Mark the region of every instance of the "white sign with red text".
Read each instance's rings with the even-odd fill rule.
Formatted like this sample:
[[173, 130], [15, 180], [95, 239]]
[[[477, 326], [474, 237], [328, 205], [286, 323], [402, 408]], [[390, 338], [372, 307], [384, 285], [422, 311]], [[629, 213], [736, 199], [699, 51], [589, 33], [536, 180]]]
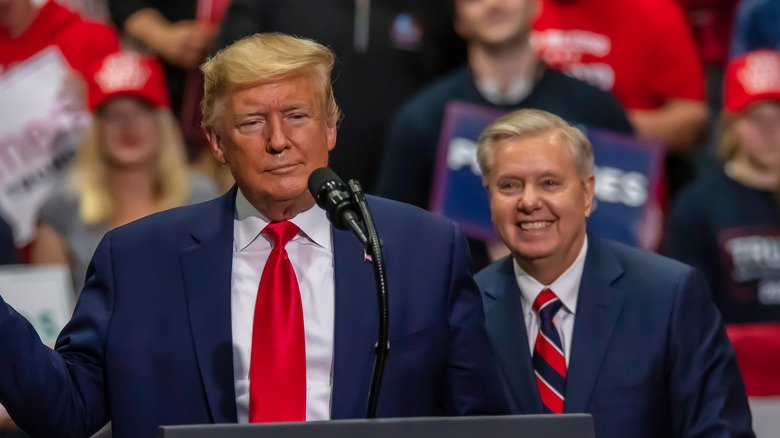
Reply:
[[14, 239], [19, 247], [29, 243], [34, 236], [38, 210], [55, 184], [70, 167], [83, 131], [90, 119], [84, 104], [83, 84], [76, 80], [68, 65], [56, 47], [50, 47], [0, 75], [0, 172], [0, 213], [14, 230]]

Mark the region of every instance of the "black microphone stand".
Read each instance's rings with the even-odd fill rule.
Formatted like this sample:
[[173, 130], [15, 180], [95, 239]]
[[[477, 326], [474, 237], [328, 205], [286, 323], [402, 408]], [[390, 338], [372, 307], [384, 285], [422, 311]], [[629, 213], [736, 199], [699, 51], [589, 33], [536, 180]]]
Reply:
[[358, 181], [353, 179], [348, 181], [349, 188], [356, 204], [359, 208], [366, 227], [368, 241], [365, 245], [365, 250], [371, 254], [377, 288], [378, 315], [379, 313], [378, 339], [374, 349], [376, 355], [371, 383], [368, 396], [367, 418], [376, 418], [376, 413], [378, 397], [386, 359], [389, 351], [388, 327], [389, 325], [387, 287], [386, 275], [381, 247], [381, 242], [377, 234], [373, 220], [367, 206], [364, 193]]

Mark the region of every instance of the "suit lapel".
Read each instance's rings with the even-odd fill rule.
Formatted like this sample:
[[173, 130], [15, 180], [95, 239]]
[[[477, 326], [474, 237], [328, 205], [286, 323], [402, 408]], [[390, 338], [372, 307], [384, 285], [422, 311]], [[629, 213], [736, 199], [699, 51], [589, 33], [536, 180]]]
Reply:
[[516, 281], [511, 257], [506, 257], [498, 268], [498, 275], [493, 278], [493, 282], [485, 287], [483, 291], [488, 298], [484, 300], [487, 330], [495, 348], [503, 373], [511, 394], [519, 409], [519, 413], [530, 414], [542, 412], [541, 400], [537, 390], [523, 314], [521, 293]]
[[589, 246], [579, 292], [572, 343], [570, 362], [567, 372], [565, 402], [565, 412], [586, 412], [588, 404], [625, 298], [624, 292], [610, 286], [623, 274], [623, 269], [606, 244], [589, 235]]
[[194, 240], [193, 246], [181, 251], [181, 262], [193, 339], [200, 371], [213, 422], [237, 422], [233, 370], [231, 306], [232, 251], [234, 207], [236, 191], [236, 186], [226, 194], [204, 206], [204, 215], [196, 219], [191, 233]]
[[[334, 371], [331, 419], [360, 418], [366, 416], [367, 400], [374, 360], [374, 347], [377, 337], [377, 299], [376, 286], [372, 262], [364, 260], [363, 247], [350, 232], [333, 229], [335, 294], [334, 351]], [[386, 247], [384, 256], [387, 260]]]

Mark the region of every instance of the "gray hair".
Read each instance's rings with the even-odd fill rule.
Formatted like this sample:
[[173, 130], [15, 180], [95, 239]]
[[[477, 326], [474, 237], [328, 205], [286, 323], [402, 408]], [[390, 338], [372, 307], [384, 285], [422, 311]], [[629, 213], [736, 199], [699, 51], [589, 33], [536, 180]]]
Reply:
[[493, 150], [497, 143], [512, 138], [526, 138], [548, 133], [560, 133], [567, 141], [571, 155], [577, 169], [579, 178], [584, 181], [593, 174], [594, 164], [593, 150], [590, 142], [581, 130], [571, 125], [561, 118], [551, 113], [535, 109], [522, 109], [501, 117], [485, 128], [478, 140], [477, 151], [477, 160], [483, 175], [483, 184], [487, 185], [487, 178], [492, 166]]

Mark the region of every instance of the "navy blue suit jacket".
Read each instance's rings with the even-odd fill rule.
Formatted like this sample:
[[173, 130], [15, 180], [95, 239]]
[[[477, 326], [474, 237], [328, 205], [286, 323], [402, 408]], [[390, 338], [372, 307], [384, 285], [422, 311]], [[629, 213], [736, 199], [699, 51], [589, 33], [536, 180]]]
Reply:
[[[36, 337], [31, 326], [11, 308], [0, 301], [0, 400], [20, 426], [38, 436], [86, 437], [111, 419], [114, 438], [153, 437], [158, 425], [235, 422], [237, 417], [234, 386], [231, 316], [231, 274], [235, 188], [222, 197], [206, 203], [163, 212], [108, 232], [96, 251], [72, 319], [60, 335], [55, 352], [30, 339]], [[388, 282], [391, 345], [378, 404], [378, 417], [455, 414], [510, 413], [485, 330], [480, 295], [471, 277], [467, 244], [457, 226], [419, 209], [379, 198], [368, 199], [383, 244]], [[377, 332], [377, 305], [373, 265], [364, 259], [363, 247], [349, 232], [334, 230], [335, 311], [332, 419], [365, 417]]]
[[[734, 437], [752, 436], [751, 419], [741, 375], [736, 364], [732, 347], [726, 335], [718, 312], [712, 302], [703, 276], [691, 267], [661, 256], [589, 236], [589, 244], [577, 303], [565, 392], [564, 413], [592, 413], [597, 438], [678, 437]], [[539, 392], [528, 390], [536, 385], [522, 310], [521, 293], [514, 275], [512, 259], [508, 257], [494, 263], [475, 276], [482, 293], [488, 333], [499, 361], [514, 413], [543, 413]]]

